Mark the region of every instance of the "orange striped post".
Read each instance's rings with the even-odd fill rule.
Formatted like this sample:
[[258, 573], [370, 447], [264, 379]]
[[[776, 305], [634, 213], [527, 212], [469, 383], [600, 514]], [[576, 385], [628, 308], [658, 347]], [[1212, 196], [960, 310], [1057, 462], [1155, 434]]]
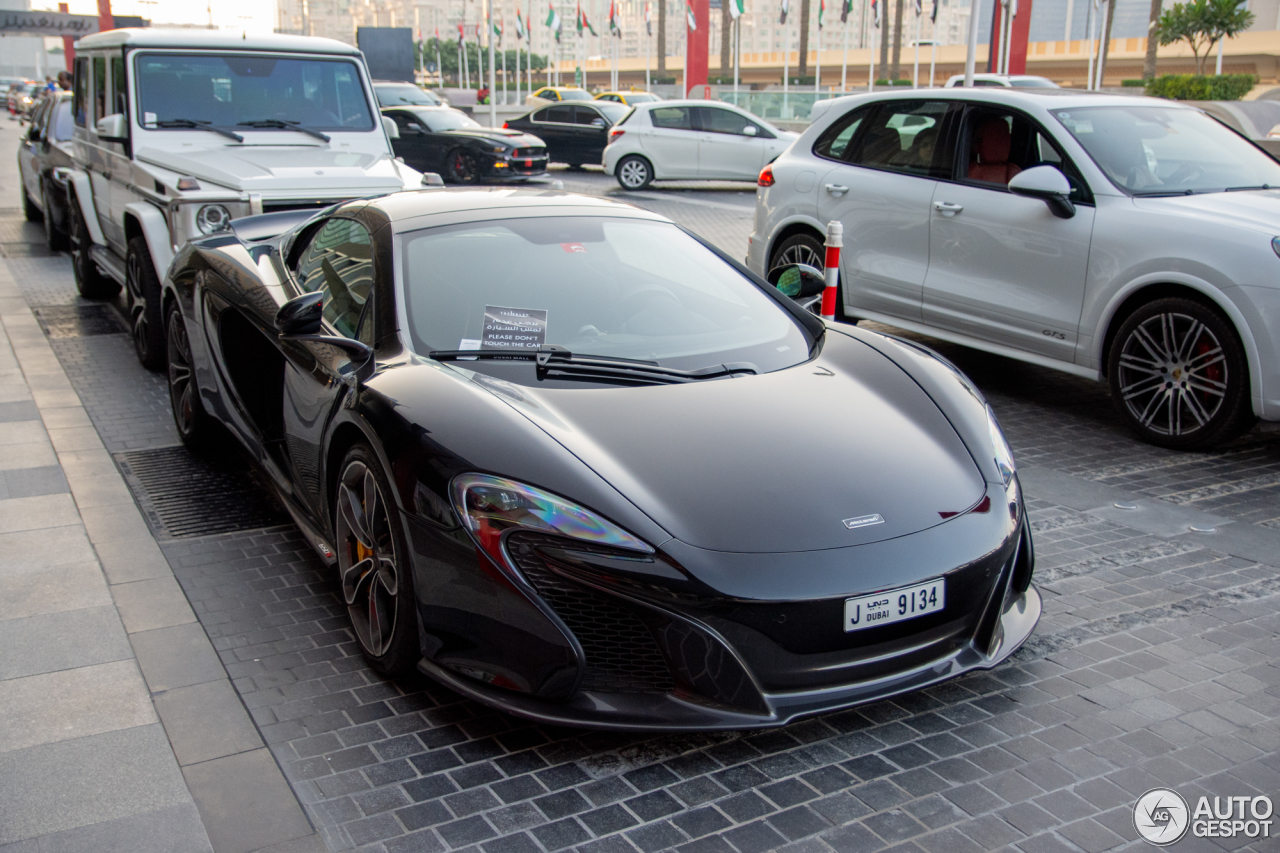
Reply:
[[842, 245], [843, 229], [842, 223], [838, 221], [830, 221], [827, 227], [827, 236], [825, 246], [825, 265], [824, 276], [826, 285], [822, 295], [821, 310], [821, 317], [825, 320], [835, 320], [840, 257]]

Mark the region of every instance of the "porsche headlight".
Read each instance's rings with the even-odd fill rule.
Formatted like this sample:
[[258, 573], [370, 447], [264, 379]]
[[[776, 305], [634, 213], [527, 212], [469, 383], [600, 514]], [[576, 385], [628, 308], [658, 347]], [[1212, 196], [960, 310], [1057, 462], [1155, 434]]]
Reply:
[[199, 231], [203, 234], [207, 235], [226, 230], [230, 227], [232, 217], [228, 209], [220, 204], [209, 204], [201, 207], [196, 216], [196, 224]]
[[1004, 436], [993, 411], [989, 404], [986, 408], [989, 433], [993, 446], [994, 460], [1007, 489], [1016, 471], [1016, 465], [1012, 450]]
[[501, 549], [501, 537], [507, 530], [520, 529], [543, 532], [593, 544], [653, 554], [653, 548], [595, 513], [552, 494], [512, 480], [482, 474], [464, 474], [455, 478], [450, 489], [455, 511], [479, 547], [499, 565], [507, 565]]

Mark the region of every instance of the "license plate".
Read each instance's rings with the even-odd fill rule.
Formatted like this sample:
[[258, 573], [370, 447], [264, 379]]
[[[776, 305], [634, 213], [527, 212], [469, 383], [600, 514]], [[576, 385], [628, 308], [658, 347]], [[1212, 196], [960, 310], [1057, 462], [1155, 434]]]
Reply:
[[945, 580], [938, 579], [925, 583], [846, 600], [844, 612], [844, 630], [848, 632], [897, 622], [940, 611], [945, 608]]
[[527, 167], [532, 167], [533, 163], [534, 162], [530, 159], [526, 159], [523, 164]]

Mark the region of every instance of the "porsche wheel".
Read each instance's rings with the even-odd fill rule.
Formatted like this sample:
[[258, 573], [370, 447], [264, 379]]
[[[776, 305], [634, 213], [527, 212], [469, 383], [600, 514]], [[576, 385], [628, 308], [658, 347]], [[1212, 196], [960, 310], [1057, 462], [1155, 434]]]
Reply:
[[354, 634], [365, 657], [378, 672], [389, 675], [412, 670], [421, 656], [417, 631], [415, 605], [406, 542], [392, 498], [391, 488], [372, 449], [359, 443], [346, 454], [335, 488], [335, 539], [342, 590]]
[[645, 158], [635, 155], [631, 155], [624, 158], [617, 164], [616, 169], [617, 180], [623, 189], [633, 191], [643, 190], [653, 181], [653, 171], [651, 165]]
[[457, 183], [477, 183], [479, 179], [479, 166], [476, 158], [472, 153], [462, 149], [455, 149], [446, 157], [447, 175], [450, 181]]
[[135, 237], [128, 242], [126, 260], [126, 289], [128, 322], [139, 361], [149, 370], [158, 370], [164, 366], [165, 353], [165, 338], [161, 320], [161, 302], [160, 284], [152, 263], [145, 238]]
[[165, 322], [168, 369], [168, 385], [174, 422], [183, 443], [190, 449], [199, 451], [208, 448], [217, 426], [203, 407], [196, 379], [190, 344], [184, 320], [176, 304], [170, 304]]
[[1249, 427], [1254, 420], [1250, 404], [1247, 364], [1243, 349], [1230, 323], [1213, 308], [1194, 300], [1174, 297], [1155, 300], [1137, 309], [1120, 327], [1109, 352], [1108, 375], [1112, 396], [1123, 418], [1138, 436], [1148, 443], [1176, 449], [1203, 449], [1232, 439]]
[[102, 273], [90, 255], [92, 240], [75, 194], [71, 194], [68, 198], [69, 215], [71, 224], [70, 243], [74, 277], [78, 293], [84, 298], [93, 299], [108, 299], [114, 297], [120, 290], [119, 283]]
[[[776, 282], [775, 270], [797, 264], [803, 264], [822, 271], [825, 265], [825, 247], [819, 238], [809, 233], [800, 233], [787, 238], [780, 243], [774, 251], [766, 278], [772, 282]], [[844, 310], [843, 290], [844, 283], [842, 279], [838, 284], [837, 291], [835, 317], [837, 321], [856, 324], [856, 319], [849, 317]]]

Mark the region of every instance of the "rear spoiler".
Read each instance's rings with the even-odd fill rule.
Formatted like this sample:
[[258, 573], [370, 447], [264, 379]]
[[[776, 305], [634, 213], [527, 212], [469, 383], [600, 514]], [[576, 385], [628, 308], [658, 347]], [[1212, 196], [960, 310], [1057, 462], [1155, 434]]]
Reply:
[[232, 220], [230, 227], [237, 238], [244, 242], [256, 242], [272, 238], [284, 233], [316, 216], [321, 211], [314, 208], [305, 208], [255, 215]]

